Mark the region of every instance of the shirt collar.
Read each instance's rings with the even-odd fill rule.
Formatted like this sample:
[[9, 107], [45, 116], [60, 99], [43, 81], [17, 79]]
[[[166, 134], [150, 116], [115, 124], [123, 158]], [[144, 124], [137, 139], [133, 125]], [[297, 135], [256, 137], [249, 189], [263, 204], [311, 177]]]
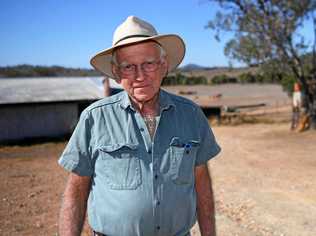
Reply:
[[[167, 110], [171, 107], [175, 107], [175, 103], [174, 102], [171, 98], [169, 94], [165, 91], [161, 89], [160, 90], [159, 94], [160, 110], [160, 114], [163, 110]], [[128, 107], [129, 108], [134, 111], [135, 111], [131, 103], [131, 101], [126, 91], [124, 91], [120, 104], [120, 105], [125, 111]]]
[[127, 92], [125, 91], [124, 90], [123, 94], [120, 104], [120, 105], [125, 111], [128, 108], [132, 109], [134, 112], [135, 110], [132, 105]]
[[160, 90], [159, 98], [160, 100], [160, 115], [163, 110], [167, 110], [171, 107], [174, 107], [175, 109], [175, 104], [173, 100], [171, 98], [169, 93], [161, 89]]

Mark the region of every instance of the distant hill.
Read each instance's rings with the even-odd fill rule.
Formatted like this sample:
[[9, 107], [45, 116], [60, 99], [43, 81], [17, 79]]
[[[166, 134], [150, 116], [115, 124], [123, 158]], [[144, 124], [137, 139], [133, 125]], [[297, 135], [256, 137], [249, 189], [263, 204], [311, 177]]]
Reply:
[[256, 73], [258, 69], [254, 66], [250, 67], [239, 67], [235, 68], [229, 67], [206, 67], [195, 64], [188, 64], [184, 66], [179, 68], [173, 73], [172, 74], [180, 73], [186, 76], [193, 77], [197, 77], [202, 76], [206, 78], [208, 80], [212, 80], [213, 77], [217, 76], [226, 75], [226, 76], [231, 78], [235, 78], [244, 73], [249, 73], [254, 74]]
[[182, 72], [186, 72], [194, 70], [202, 70], [209, 69], [209, 67], [199, 66], [201, 65], [194, 64], [190, 63], [192, 64], [188, 64], [179, 68], [178, 70]]
[[98, 72], [92, 69], [70, 68], [63, 67], [59, 66], [36, 66], [25, 64], [21, 65], [3, 67], [0, 67], [0, 78], [3, 77], [64, 77], [95, 76], [99, 76], [102, 75]]

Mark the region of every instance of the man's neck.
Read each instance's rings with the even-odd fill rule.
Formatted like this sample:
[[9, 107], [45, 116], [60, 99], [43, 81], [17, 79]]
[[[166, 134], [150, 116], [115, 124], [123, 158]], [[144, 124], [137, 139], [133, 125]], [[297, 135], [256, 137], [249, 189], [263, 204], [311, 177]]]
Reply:
[[139, 113], [143, 116], [155, 116], [159, 115], [159, 110], [160, 106], [159, 101], [159, 93], [158, 93], [151, 99], [147, 101], [138, 101], [135, 99], [131, 97], [131, 102], [134, 108], [139, 111]]

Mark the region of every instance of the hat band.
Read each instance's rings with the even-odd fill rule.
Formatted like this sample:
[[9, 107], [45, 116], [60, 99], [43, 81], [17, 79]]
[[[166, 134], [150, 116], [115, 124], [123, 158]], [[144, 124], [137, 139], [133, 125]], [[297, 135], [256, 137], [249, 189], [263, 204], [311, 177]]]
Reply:
[[152, 37], [149, 35], [131, 35], [129, 36], [123, 37], [123, 38], [117, 41], [114, 45], [116, 45], [120, 42], [129, 38], [140, 37]]

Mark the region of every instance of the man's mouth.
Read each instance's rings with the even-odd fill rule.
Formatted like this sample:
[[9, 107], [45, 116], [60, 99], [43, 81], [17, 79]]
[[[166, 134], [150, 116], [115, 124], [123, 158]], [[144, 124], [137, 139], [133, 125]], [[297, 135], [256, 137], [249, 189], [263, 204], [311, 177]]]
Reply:
[[135, 86], [132, 88], [136, 89], [140, 89], [149, 87], [149, 85], [138, 85], [140, 86]]

